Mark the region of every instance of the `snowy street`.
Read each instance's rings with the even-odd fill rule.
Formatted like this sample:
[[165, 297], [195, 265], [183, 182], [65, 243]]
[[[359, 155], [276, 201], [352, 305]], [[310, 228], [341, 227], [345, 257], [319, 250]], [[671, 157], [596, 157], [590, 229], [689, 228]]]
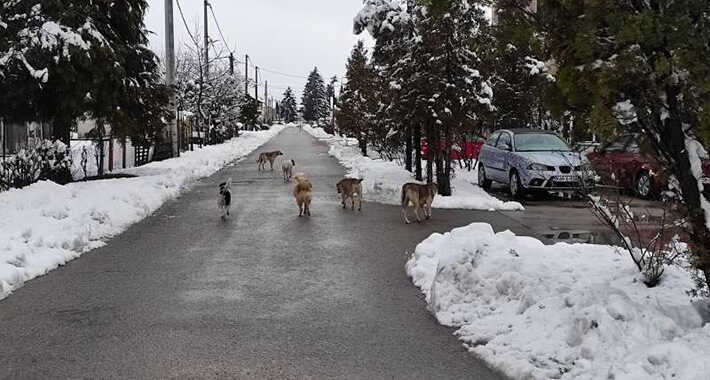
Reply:
[[[240, 162], [194, 184], [190, 190], [97, 249], [44, 276], [30, 281], [0, 302], [0, 341], [14, 343], [0, 345], [0, 378], [34, 377], [141, 378], [171, 377], [272, 378], [312, 377], [319, 378], [498, 378], [459, 344], [451, 329], [440, 326], [425, 307], [425, 303], [403, 270], [409, 252], [432, 232], [442, 232], [483, 219], [498, 230], [510, 228], [510, 219], [492, 211], [436, 210], [432, 221], [418, 225], [403, 225], [398, 207], [365, 202], [362, 214], [341, 210], [334, 184], [345, 171], [328, 153], [328, 146], [296, 128], [288, 128], [265, 145]], [[256, 172], [256, 153], [278, 149], [296, 161], [296, 171], [310, 174], [315, 187], [311, 219], [298, 218], [295, 202], [279, 172]], [[221, 223], [215, 208], [217, 184], [232, 176], [234, 203], [232, 219]]]

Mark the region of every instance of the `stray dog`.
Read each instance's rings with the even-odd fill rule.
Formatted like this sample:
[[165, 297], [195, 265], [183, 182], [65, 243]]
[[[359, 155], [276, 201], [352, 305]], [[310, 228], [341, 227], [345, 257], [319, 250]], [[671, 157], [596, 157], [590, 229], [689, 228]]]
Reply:
[[284, 179], [284, 183], [290, 182], [291, 179], [293, 174], [293, 169], [296, 165], [294, 160], [292, 159], [290, 160], [284, 160], [282, 164], [282, 170]]
[[297, 204], [299, 208], [299, 217], [304, 215], [311, 216], [310, 210], [310, 206], [312, 199], [312, 185], [310, 181], [306, 178], [304, 174], [300, 173], [294, 176], [295, 184], [293, 190], [293, 194], [296, 199]]
[[350, 197], [352, 204], [352, 210], [355, 210], [355, 196], [358, 200], [358, 211], [361, 211], [362, 207], [362, 187], [361, 183], [364, 179], [345, 178], [337, 183], [336, 188], [339, 194], [341, 194], [342, 199], [342, 203], [344, 210], [346, 207], [346, 200]]
[[258, 158], [257, 162], [259, 171], [265, 170], [266, 165], [267, 161], [270, 165], [271, 172], [273, 170], [273, 163], [277, 157], [283, 154], [281, 151], [275, 151], [269, 152], [261, 153]]
[[230, 215], [231, 197], [231, 187], [232, 179], [230, 178], [225, 182], [221, 183], [219, 186], [218, 207], [220, 211], [222, 220], [224, 220]]
[[418, 210], [422, 209], [427, 220], [432, 216], [431, 205], [435, 196], [438, 192], [438, 187], [437, 183], [432, 183], [424, 185], [415, 183], [408, 183], [402, 186], [401, 197], [402, 214], [406, 224], [410, 223], [407, 217], [407, 208], [411, 202], [414, 207], [414, 212], [418, 223], [421, 223], [421, 221]]

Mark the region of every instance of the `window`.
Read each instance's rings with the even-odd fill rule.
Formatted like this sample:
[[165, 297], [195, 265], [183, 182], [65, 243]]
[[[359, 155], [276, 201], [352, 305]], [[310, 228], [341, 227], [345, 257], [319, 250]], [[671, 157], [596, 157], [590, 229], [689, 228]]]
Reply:
[[512, 149], [511, 138], [509, 134], [507, 133], [502, 133], [499, 140], [498, 139], [497, 147], [500, 149]]
[[487, 145], [494, 146], [495, 148], [499, 135], [500, 137], [501, 132], [496, 132], [491, 135], [486, 142]]
[[570, 151], [570, 149], [566, 142], [556, 135], [549, 133], [525, 133], [523, 134], [519, 134], [515, 136], [516, 150], [521, 152], [540, 151]]

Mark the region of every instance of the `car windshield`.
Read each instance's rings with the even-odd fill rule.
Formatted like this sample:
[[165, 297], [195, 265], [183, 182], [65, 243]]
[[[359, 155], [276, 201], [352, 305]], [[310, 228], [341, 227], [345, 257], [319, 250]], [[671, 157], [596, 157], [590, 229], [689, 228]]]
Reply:
[[564, 140], [553, 134], [545, 133], [526, 133], [515, 135], [515, 141], [516, 151], [526, 152], [537, 151], [570, 151], [569, 147]]

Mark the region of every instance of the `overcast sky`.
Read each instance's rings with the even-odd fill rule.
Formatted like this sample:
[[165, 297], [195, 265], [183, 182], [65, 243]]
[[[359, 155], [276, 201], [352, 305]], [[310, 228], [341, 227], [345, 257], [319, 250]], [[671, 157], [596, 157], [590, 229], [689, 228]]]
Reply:
[[[225, 38], [240, 60], [244, 61], [244, 53], [248, 54], [256, 65], [272, 70], [306, 77], [315, 65], [326, 81], [333, 75], [344, 76], [346, 60], [353, 46], [361, 38], [370, 46], [370, 37], [365, 35], [353, 36], [352, 20], [363, 4], [361, 0], [210, 0]], [[153, 32], [150, 45], [159, 55], [164, 56], [164, 0], [148, 0], [150, 7], [145, 21], [148, 29]], [[287, 85], [297, 91], [298, 101], [306, 79], [294, 78], [260, 71], [260, 82], [264, 79], [269, 81], [270, 93], [276, 93], [278, 100]], [[202, 31], [202, 0], [181, 0], [180, 4], [188, 24], [193, 29], [197, 22]], [[189, 39], [174, 0], [174, 14], [176, 50], [180, 50]], [[212, 39], [222, 39], [209, 12], [209, 31]], [[254, 73], [250, 68], [249, 77], [253, 79]], [[258, 91], [263, 98], [263, 86]], [[244, 71], [242, 63], [239, 67], [240, 72]]]

